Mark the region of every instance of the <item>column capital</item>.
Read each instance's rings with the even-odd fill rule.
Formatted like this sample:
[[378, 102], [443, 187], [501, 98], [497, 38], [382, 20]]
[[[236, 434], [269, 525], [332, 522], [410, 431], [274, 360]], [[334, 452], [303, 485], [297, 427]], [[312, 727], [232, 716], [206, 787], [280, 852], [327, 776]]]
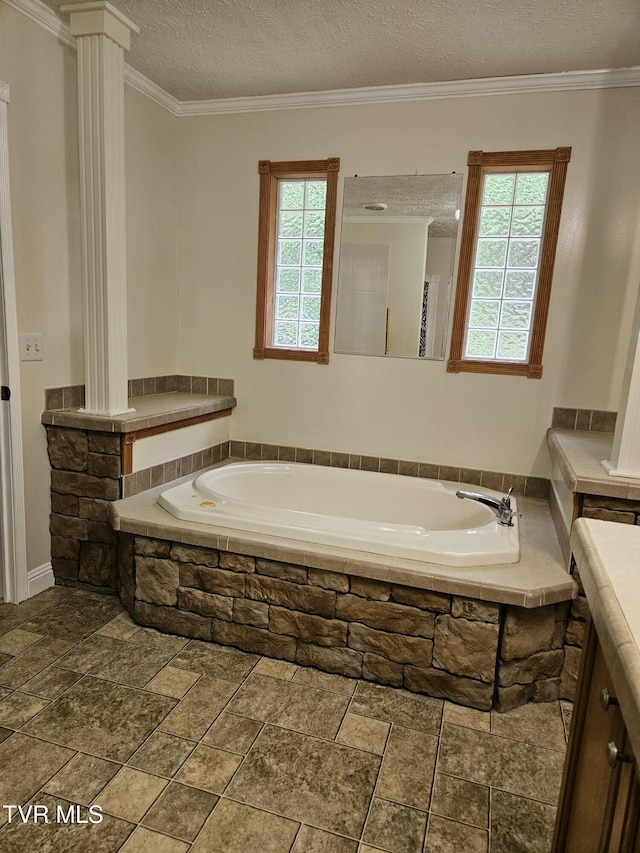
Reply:
[[78, 37], [90, 35], [104, 35], [126, 50], [130, 50], [130, 32], [140, 33], [140, 29], [107, 0], [93, 0], [83, 3], [62, 5], [59, 10], [70, 15], [70, 31], [73, 36]]

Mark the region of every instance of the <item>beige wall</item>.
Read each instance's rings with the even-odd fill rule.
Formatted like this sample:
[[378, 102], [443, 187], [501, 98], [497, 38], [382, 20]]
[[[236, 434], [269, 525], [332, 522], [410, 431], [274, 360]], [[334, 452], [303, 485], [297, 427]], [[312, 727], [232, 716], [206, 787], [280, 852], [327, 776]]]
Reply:
[[[84, 382], [76, 70], [76, 52], [21, 14], [0, 1], [0, 80], [10, 85], [9, 125], [10, 171], [19, 332], [43, 332], [43, 361], [22, 363], [21, 378], [27, 531], [27, 562], [30, 570], [50, 560], [48, 469], [45, 429], [40, 423], [45, 388]], [[127, 89], [125, 98], [126, 112], [129, 302], [130, 376], [175, 372], [177, 337], [175, 269], [175, 162], [173, 128], [177, 120], [153, 102]]]
[[[636, 297], [639, 276], [631, 232], [640, 204], [640, 173], [636, 163], [640, 107], [635, 89], [483, 97], [370, 106], [287, 111], [180, 119], [179, 204], [178, 208], [180, 313], [179, 372], [234, 376], [239, 400], [232, 426], [233, 439], [304, 446], [538, 475], [549, 474], [545, 437], [554, 405], [617, 409], [631, 320], [628, 307]], [[500, 150], [557, 147], [573, 146], [566, 189], [542, 379], [447, 373], [443, 362], [332, 355], [330, 365], [253, 360], [258, 199], [257, 161], [341, 156], [341, 176], [465, 172], [468, 149]]]

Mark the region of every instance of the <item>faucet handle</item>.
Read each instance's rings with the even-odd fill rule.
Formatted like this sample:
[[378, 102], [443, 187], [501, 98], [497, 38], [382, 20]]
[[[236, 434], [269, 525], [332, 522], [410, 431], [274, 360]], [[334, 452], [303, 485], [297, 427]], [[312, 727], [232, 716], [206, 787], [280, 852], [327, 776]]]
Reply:
[[507, 507], [510, 507], [511, 503], [511, 502], [510, 498], [513, 491], [513, 486], [510, 486], [502, 499], [502, 503]]

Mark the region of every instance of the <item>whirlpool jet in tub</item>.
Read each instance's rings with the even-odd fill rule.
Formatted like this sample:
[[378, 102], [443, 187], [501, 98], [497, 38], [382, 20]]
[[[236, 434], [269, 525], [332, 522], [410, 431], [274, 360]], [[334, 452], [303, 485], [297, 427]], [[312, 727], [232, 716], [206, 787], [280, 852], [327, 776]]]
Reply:
[[[159, 504], [178, 519], [238, 530], [272, 535], [306, 542], [338, 546], [389, 556], [404, 557], [452, 566], [490, 565], [517, 562], [519, 558], [518, 518], [514, 515], [512, 527], [501, 525], [491, 509], [475, 501], [457, 499], [456, 492], [463, 484], [364, 471], [285, 462], [234, 462], [204, 472], [193, 481], [166, 490], [159, 496]], [[500, 500], [497, 492], [482, 491]]]

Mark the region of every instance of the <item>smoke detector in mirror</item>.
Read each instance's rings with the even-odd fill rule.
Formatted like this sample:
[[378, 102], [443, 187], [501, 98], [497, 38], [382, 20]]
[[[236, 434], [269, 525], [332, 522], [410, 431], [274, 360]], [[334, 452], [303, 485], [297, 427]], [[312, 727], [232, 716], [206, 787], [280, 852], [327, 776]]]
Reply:
[[367, 202], [362, 204], [362, 208], [373, 211], [383, 211], [387, 209], [388, 205], [384, 203], [380, 202]]

